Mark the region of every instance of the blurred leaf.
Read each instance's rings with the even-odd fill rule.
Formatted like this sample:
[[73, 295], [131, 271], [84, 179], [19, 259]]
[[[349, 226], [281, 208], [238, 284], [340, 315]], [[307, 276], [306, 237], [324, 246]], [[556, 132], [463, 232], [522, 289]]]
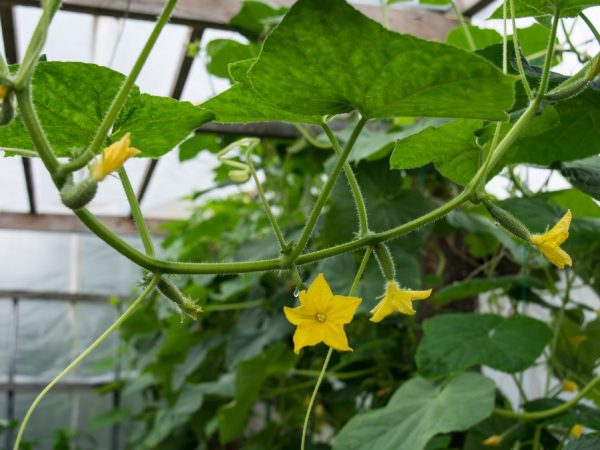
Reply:
[[[587, 8], [599, 4], [594, 0], [515, 0], [515, 17], [535, 17], [552, 15], [557, 7], [560, 11], [560, 17], [575, 17], [583, 10]], [[496, 9], [490, 18], [502, 19], [502, 7]]]
[[171, 388], [175, 391], [179, 390], [186, 380], [205, 360], [209, 352], [219, 346], [223, 341], [223, 337], [219, 334], [213, 334], [208, 336], [195, 346], [186, 352], [185, 359], [182, 363], [178, 364], [173, 367], [173, 372], [171, 384]]
[[95, 416], [89, 421], [88, 428], [93, 431], [115, 425], [123, 422], [131, 417], [131, 412], [126, 409], [115, 409], [105, 413]]
[[[475, 44], [475, 49], [481, 49], [493, 44], [502, 42], [502, 35], [496, 31], [491, 29], [485, 29], [472, 25], [466, 25], [467, 28]], [[458, 26], [449, 32], [446, 38], [446, 43], [470, 51], [471, 49], [462, 26]]]
[[181, 162], [192, 159], [202, 151], [207, 150], [211, 152], [216, 152], [221, 149], [220, 140], [217, 135], [208, 133], [199, 133], [186, 140], [179, 145], [179, 161]]
[[595, 450], [600, 448], [600, 435], [595, 434], [593, 435], [586, 435], [579, 438], [568, 443], [564, 448], [564, 450]]
[[221, 443], [228, 443], [240, 435], [244, 430], [250, 411], [267, 376], [274, 373], [287, 370], [293, 363], [294, 359], [291, 353], [285, 345], [277, 345], [252, 359], [245, 360], [238, 364], [236, 371], [235, 392], [235, 400], [219, 409], [218, 416]]
[[600, 156], [592, 156], [592, 157], [584, 159], [561, 164], [560, 168], [561, 172], [573, 186], [588, 194], [597, 200], [600, 200]]
[[438, 303], [443, 304], [447, 304], [460, 299], [476, 296], [482, 293], [498, 289], [506, 290], [513, 287], [525, 285], [530, 287], [545, 288], [545, 284], [535, 278], [516, 276], [506, 276], [495, 278], [482, 278], [455, 282], [447, 286], [440, 290], [434, 292], [432, 299]]
[[208, 58], [206, 65], [206, 69], [211, 74], [223, 78], [230, 79], [228, 67], [230, 63], [257, 57], [258, 50], [255, 45], [249, 44], [244, 44], [232, 39], [214, 39], [209, 42], [206, 47], [206, 51]]
[[258, 38], [264, 31], [267, 25], [271, 24], [286, 12], [288, 8], [274, 8], [268, 4], [262, 1], [244, 0], [241, 8], [238, 12], [230, 21], [230, 25], [235, 28], [248, 34], [254, 38]]
[[491, 380], [475, 373], [465, 373], [457, 376], [442, 386], [436, 386], [431, 382], [417, 377], [403, 384], [390, 399], [386, 407], [362, 413], [354, 417], [344, 426], [335, 439], [333, 449], [348, 450], [423, 450], [429, 440], [438, 433], [466, 430], [490, 415], [493, 407], [495, 385]]
[[521, 372], [534, 363], [552, 337], [552, 332], [545, 323], [525, 316], [515, 316], [505, 319], [500, 316], [489, 314], [447, 314], [437, 316], [424, 322], [424, 336], [417, 351], [416, 360], [419, 372], [428, 377], [438, 377], [479, 365], [485, 365], [507, 373]]
[[477, 56], [453, 47], [392, 32], [364, 16], [342, 0], [301, 0], [295, 3], [279, 25], [267, 38], [259, 57], [249, 71], [250, 83], [262, 97], [287, 111], [301, 114], [322, 116], [357, 111], [367, 118], [402, 116], [464, 117], [503, 120], [513, 101], [513, 78], [505, 76], [495, 67]]

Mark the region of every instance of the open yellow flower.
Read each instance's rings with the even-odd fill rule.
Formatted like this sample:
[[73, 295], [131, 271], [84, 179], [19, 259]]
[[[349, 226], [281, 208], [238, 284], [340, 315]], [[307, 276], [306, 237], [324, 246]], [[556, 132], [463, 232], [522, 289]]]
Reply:
[[333, 294], [322, 273], [320, 273], [306, 291], [305, 289], [299, 293], [300, 306], [294, 308], [284, 307], [284, 312], [288, 321], [297, 326], [293, 337], [294, 343], [294, 352], [299, 353], [300, 349], [306, 346], [313, 346], [323, 342], [337, 351], [352, 351], [348, 344], [348, 340], [344, 331], [343, 325], [350, 323], [361, 301], [360, 298]]
[[584, 427], [582, 425], [578, 424], [576, 424], [569, 431], [571, 435], [572, 436], [576, 439], [580, 438], [584, 431]]
[[105, 148], [102, 152], [102, 155], [90, 166], [91, 178], [98, 182], [103, 180], [106, 176], [122, 167], [125, 162], [130, 158], [140, 153], [140, 150], [130, 147], [131, 142], [130, 133], [127, 133], [118, 141]]
[[578, 385], [574, 382], [570, 380], [566, 379], [562, 381], [562, 390], [566, 392], [577, 392], [579, 389]]
[[569, 209], [555, 226], [544, 234], [535, 234], [531, 236], [531, 243], [538, 247], [538, 248], [547, 259], [559, 268], [563, 269], [565, 265], [572, 266], [572, 259], [560, 246], [569, 237], [569, 228], [572, 218], [572, 214]]
[[498, 435], [492, 435], [483, 441], [484, 446], [500, 446], [500, 445], [502, 441], [502, 436]]
[[384, 295], [380, 302], [370, 311], [372, 315], [371, 322], [379, 322], [392, 313], [396, 311], [403, 314], [412, 315], [416, 313], [412, 306], [412, 301], [426, 299], [431, 295], [432, 289], [422, 291], [404, 290], [400, 288], [396, 281], [388, 281], [386, 284], [386, 290]]

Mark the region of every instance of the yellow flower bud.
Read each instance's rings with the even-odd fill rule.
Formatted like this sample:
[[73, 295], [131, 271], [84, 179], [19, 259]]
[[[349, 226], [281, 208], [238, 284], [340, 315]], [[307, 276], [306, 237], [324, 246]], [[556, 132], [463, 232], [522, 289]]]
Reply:
[[582, 335], [577, 335], [569, 336], [567, 339], [570, 346], [575, 349], [579, 348], [584, 342], [588, 340], [588, 336], [584, 334], [580, 334]]
[[578, 424], [576, 424], [570, 429], [569, 433], [576, 439], [577, 439], [583, 434], [584, 428], [582, 425]]
[[579, 389], [578, 385], [574, 382], [570, 380], [567, 379], [562, 382], [562, 390], [566, 392], [577, 392]]
[[4, 99], [4, 98], [8, 92], [8, 87], [4, 85], [0, 85], [0, 100]]
[[128, 133], [119, 140], [103, 150], [100, 158], [90, 165], [91, 178], [98, 182], [103, 180], [106, 176], [122, 167], [125, 162], [130, 158], [140, 153], [140, 150], [130, 147], [130, 133]]
[[492, 435], [483, 441], [484, 446], [498, 446], [501, 444], [502, 440], [502, 436], [498, 435]]

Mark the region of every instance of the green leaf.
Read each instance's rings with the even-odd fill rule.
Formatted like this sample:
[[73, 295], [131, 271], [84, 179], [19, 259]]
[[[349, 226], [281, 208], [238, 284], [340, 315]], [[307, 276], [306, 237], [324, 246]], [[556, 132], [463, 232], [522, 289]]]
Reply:
[[402, 116], [463, 117], [496, 120], [506, 120], [505, 111], [514, 103], [513, 86], [516, 77], [505, 76], [494, 66], [478, 56], [447, 45], [389, 31], [376, 22], [362, 15], [343, 0], [299, 0], [290, 10], [278, 27], [269, 35], [255, 64], [250, 68], [249, 77], [252, 85], [263, 97], [287, 111], [301, 114], [322, 116], [357, 111], [367, 118]]
[[[560, 9], [560, 17], [576, 17], [582, 10], [600, 4], [594, 0], [515, 0], [515, 17], [535, 17], [553, 15], [556, 8]], [[489, 18], [502, 19], [502, 7], [498, 7]]]
[[287, 11], [287, 8], [274, 8], [268, 4], [261, 1], [245, 0], [240, 10], [230, 21], [230, 25], [239, 30], [244, 32], [254, 38], [258, 38], [265, 30], [266, 26], [274, 22]]
[[545, 284], [535, 278], [516, 276], [506, 276], [495, 278], [483, 278], [456, 282], [435, 292], [431, 299], [438, 303], [443, 304], [447, 304], [460, 299], [476, 296], [482, 293], [498, 289], [507, 290], [514, 287], [524, 286], [540, 288], [545, 288]]
[[541, 199], [546, 199], [554, 204], [566, 209], [570, 209], [575, 217], [581, 217], [600, 218], [600, 206], [588, 195], [576, 189], [565, 189], [567, 190], [553, 191], [539, 194], [537, 197]]
[[131, 412], [126, 409], [114, 409], [102, 414], [94, 416], [89, 422], [88, 427], [90, 431], [93, 431], [115, 425], [123, 422], [131, 417]]
[[230, 76], [234, 80], [234, 84], [229, 89], [201, 104], [202, 108], [214, 114], [216, 121], [222, 123], [241, 123], [278, 121], [319, 124], [323, 119], [319, 116], [298, 114], [283, 110], [265, 99], [255, 91], [247, 77], [247, 71], [256, 60], [250, 59], [229, 65]]
[[432, 162], [440, 173], [451, 180], [461, 184], [467, 184], [480, 166], [482, 150], [476, 143], [475, 132], [484, 126], [482, 122], [477, 120], [458, 120], [446, 124], [437, 128], [431, 127], [397, 142], [390, 160], [391, 169], [410, 169], [419, 167]]
[[239, 436], [244, 430], [252, 406], [256, 400], [263, 384], [269, 375], [289, 369], [295, 360], [284, 344], [273, 347], [254, 358], [242, 362], [237, 366], [235, 386], [235, 400], [230, 403], [219, 408], [218, 417], [221, 443], [227, 443]]
[[600, 435], [596, 434], [594, 435], [586, 435], [579, 438], [568, 443], [564, 448], [564, 450], [595, 450], [600, 448]]
[[529, 163], [547, 166], [560, 162], [576, 160], [596, 155], [600, 152], [600, 105], [600, 91], [588, 89], [585, 92], [573, 98], [557, 103], [555, 107], [559, 117], [559, 123], [545, 131], [534, 136], [525, 136], [513, 145], [505, 157], [503, 162], [520, 163]]
[[196, 129], [202, 125], [212, 120], [212, 115], [188, 102], [181, 102], [171, 98], [153, 96], [143, 93], [140, 98], [141, 104], [126, 119], [119, 123], [118, 128], [114, 130], [111, 136], [112, 141], [117, 140], [127, 132], [131, 132], [132, 146], [142, 151], [140, 156], [157, 158], [173, 149]]
[[597, 200], [600, 200], [600, 156], [591, 156], [593, 157], [561, 164], [560, 168], [561, 172], [573, 186], [588, 194]]
[[[32, 92], [34, 104], [44, 129], [56, 153], [61, 156], [68, 155], [70, 149], [77, 147], [85, 147], [92, 141], [96, 130], [123, 82], [125, 76], [112, 70], [92, 64], [73, 62], [41, 62], [37, 65], [32, 82]], [[9, 127], [0, 127], [0, 140], [3, 146], [30, 149], [34, 148], [20, 116]], [[133, 104], [139, 100], [139, 91], [136, 87], [130, 96], [129, 102]]]
[[209, 133], [199, 133], [188, 139], [179, 145], [179, 160], [181, 162], [192, 159], [205, 149], [211, 152], [216, 152], [220, 150], [221, 146], [219, 137], [217, 135]]
[[[42, 62], [37, 66], [32, 83], [33, 101], [42, 124], [57, 155], [68, 156], [74, 148], [86, 148], [92, 140], [96, 131], [125, 78], [122, 74], [109, 69], [92, 64], [68, 62]], [[111, 139], [116, 140], [129, 131], [132, 135], [132, 145], [142, 151], [141, 157], [158, 157], [171, 150], [195, 129], [212, 119], [211, 114], [198, 108], [187, 102], [180, 102], [173, 99], [140, 94], [138, 89], [134, 88], [114, 126]], [[0, 128], [0, 139], [4, 146], [30, 149], [34, 147], [20, 117], [9, 126]]]
[[206, 52], [209, 59], [206, 66], [208, 72], [216, 76], [229, 79], [230, 78], [228, 67], [230, 63], [257, 57], [258, 50], [255, 45], [243, 44], [237, 41], [230, 39], [216, 39], [209, 42], [206, 47]]
[[[484, 29], [471, 25], [466, 25], [469, 32], [472, 37], [475, 44], [475, 48], [478, 49], [484, 48], [490, 45], [502, 42], [502, 36], [497, 31], [490, 29]], [[449, 32], [446, 38], [446, 43], [467, 50], [471, 50], [470, 45], [466, 37], [462, 26], [458, 26]]]
[[386, 407], [356, 415], [342, 428], [334, 441], [333, 450], [423, 450], [430, 439], [437, 434], [465, 430], [489, 416], [493, 409], [495, 385], [491, 380], [475, 373], [463, 373], [442, 386], [435, 386], [432, 382], [419, 378], [411, 379], [400, 387], [391, 398]]
[[507, 319], [497, 315], [487, 314], [450, 314], [437, 316], [424, 322], [424, 337], [419, 346], [416, 357], [417, 365], [421, 374], [430, 377], [438, 377], [479, 365], [485, 365], [507, 373], [515, 373], [524, 370], [534, 363], [552, 337], [552, 332], [545, 323], [523, 316], [514, 316]]

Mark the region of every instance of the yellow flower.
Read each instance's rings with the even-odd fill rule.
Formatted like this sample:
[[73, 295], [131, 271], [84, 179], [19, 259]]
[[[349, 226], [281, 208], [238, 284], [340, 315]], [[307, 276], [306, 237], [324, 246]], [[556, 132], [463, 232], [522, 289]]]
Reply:
[[431, 289], [424, 291], [402, 290], [399, 286], [396, 281], [388, 281], [386, 284], [386, 291], [381, 301], [370, 311], [372, 315], [371, 322], [379, 322], [392, 313], [396, 311], [403, 314], [412, 315], [416, 313], [412, 306], [412, 301], [425, 299], [429, 297], [432, 291]]
[[537, 246], [538, 248], [547, 259], [559, 268], [563, 269], [565, 265], [572, 266], [572, 258], [559, 246], [569, 237], [569, 227], [572, 217], [571, 211], [569, 209], [555, 226], [544, 234], [535, 234], [531, 236], [531, 243]]
[[502, 440], [502, 436], [498, 435], [492, 435], [483, 441], [484, 446], [498, 446], [501, 444]]
[[570, 380], [567, 379], [562, 382], [562, 390], [566, 392], [577, 392], [579, 389], [578, 385], [574, 382]]
[[300, 349], [306, 346], [313, 346], [323, 342], [337, 351], [352, 351], [348, 344], [347, 338], [342, 325], [350, 323], [361, 301], [360, 298], [333, 294], [322, 273], [320, 273], [306, 291], [305, 289], [299, 293], [300, 306], [294, 308], [284, 307], [284, 312], [288, 321], [297, 326], [294, 336], [294, 352], [299, 353]]
[[584, 428], [582, 425], [578, 424], [576, 424], [569, 431], [572, 436], [577, 439], [583, 434]]
[[4, 98], [8, 92], [8, 87], [4, 85], [0, 85], [0, 100], [4, 99]]
[[568, 342], [571, 347], [575, 349], [579, 348], [584, 342], [588, 340], [588, 336], [584, 334], [580, 334], [582, 335], [575, 335], [567, 337]]
[[103, 150], [100, 158], [90, 165], [91, 178], [98, 182], [103, 180], [106, 176], [122, 167], [125, 162], [130, 158], [140, 153], [140, 150], [130, 147], [130, 133], [128, 133], [119, 140]]

